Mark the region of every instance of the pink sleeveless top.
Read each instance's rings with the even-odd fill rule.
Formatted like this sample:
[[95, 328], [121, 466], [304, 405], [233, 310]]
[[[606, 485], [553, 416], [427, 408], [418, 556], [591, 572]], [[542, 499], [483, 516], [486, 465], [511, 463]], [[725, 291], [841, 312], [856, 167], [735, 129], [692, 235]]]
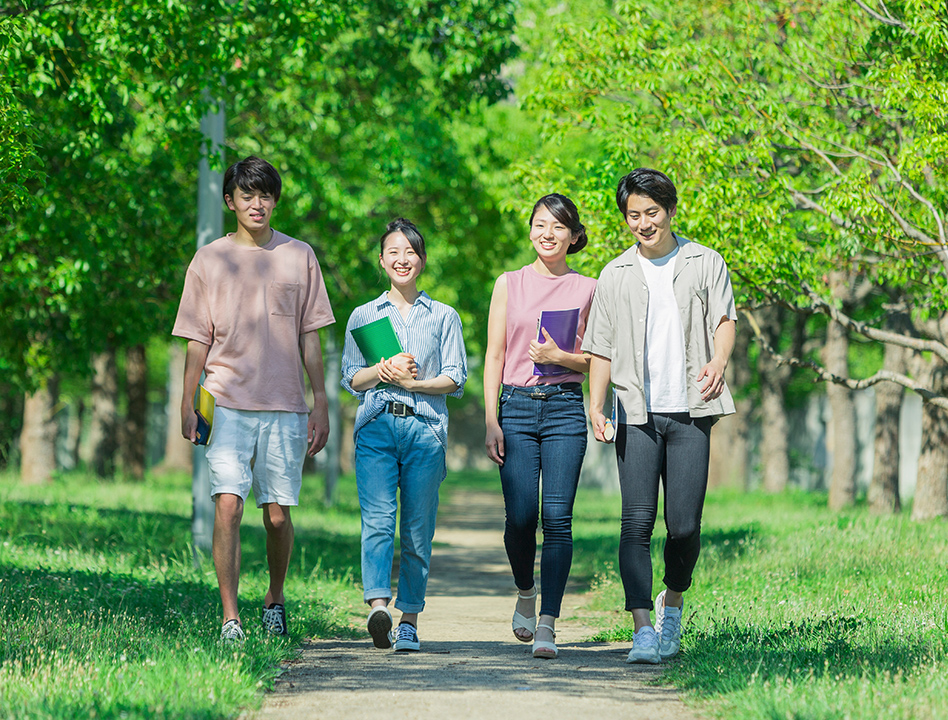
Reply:
[[543, 384], [558, 384], [566, 382], [583, 382], [586, 374], [575, 372], [559, 375], [545, 376], [533, 375], [534, 365], [528, 354], [530, 342], [538, 337], [538, 324], [541, 311], [579, 309], [579, 320], [574, 347], [562, 349], [575, 353], [579, 353], [597, 280], [572, 271], [561, 277], [542, 276], [529, 265], [517, 271], [505, 273], [507, 286], [506, 329], [506, 348], [502, 380], [504, 384], [522, 387]]

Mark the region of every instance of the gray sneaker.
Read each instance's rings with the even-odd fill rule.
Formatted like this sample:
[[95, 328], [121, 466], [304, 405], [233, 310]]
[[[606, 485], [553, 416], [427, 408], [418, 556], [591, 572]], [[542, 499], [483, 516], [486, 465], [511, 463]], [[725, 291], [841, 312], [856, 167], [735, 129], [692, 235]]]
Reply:
[[681, 636], [681, 624], [683, 612], [683, 603], [681, 608], [667, 607], [664, 604], [665, 591], [663, 590], [655, 600], [655, 607], [656, 617], [655, 630], [659, 637], [659, 652], [662, 660], [673, 657], [679, 652]]
[[245, 637], [240, 622], [236, 619], [232, 619], [223, 624], [221, 631], [220, 641], [225, 644], [243, 643]]
[[268, 633], [278, 636], [288, 636], [288, 629], [285, 609], [284, 605], [274, 603], [262, 610], [262, 622]]
[[659, 650], [659, 638], [654, 628], [650, 626], [645, 626], [633, 634], [633, 646], [628, 655], [627, 663], [638, 663], [657, 664], [661, 661]]

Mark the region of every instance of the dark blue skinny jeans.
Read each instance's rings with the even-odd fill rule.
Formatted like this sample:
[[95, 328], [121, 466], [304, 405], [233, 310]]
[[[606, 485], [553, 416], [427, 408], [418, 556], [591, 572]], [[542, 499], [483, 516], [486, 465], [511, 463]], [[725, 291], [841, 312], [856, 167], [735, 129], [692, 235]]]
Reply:
[[616, 447], [622, 503], [622, 513], [619, 555], [620, 571], [626, 598], [626, 610], [653, 608], [650, 543], [656, 519], [660, 478], [664, 489], [664, 513], [667, 535], [664, 551], [665, 570], [664, 583], [671, 590], [682, 593], [689, 588], [700, 551], [700, 526], [708, 479], [710, 433], [713, 420], [709, 417], [693, 418], [687, 412], [668, 414], [649, 414], [645, 425], [618, 425]]
[[[577, 382], [525, 388], [503, 386], [498, 417], [504, 436], [505, 459], [500, 471], [506, 510], [504, 542], [516, 585], [523, 592], [534, 586], [538, 505], [542, 513], [543, 539], [540, 570], [542, 592], [540, 614], [558, 617], [572, 560], [572, 511], [587, 440], [587, 427], [581, 387]], [[540, 502], [540, 480], [542, 474], [542, 506]]]

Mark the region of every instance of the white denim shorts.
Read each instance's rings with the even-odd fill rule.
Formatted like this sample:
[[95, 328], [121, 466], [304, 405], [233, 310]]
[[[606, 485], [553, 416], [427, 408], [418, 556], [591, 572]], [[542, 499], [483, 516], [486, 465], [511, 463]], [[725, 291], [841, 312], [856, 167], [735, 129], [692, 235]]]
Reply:
[[252, 487], [258, 508], [269, 502], [285, 506], [298, 506], [302, 471], [307, 445], [307, 414], [282, 411], [249, 411], [218, 407], [214, 411], [212, 431], [206, 450], [212, 497], [222, 493], [239, 495], [245, 502]]

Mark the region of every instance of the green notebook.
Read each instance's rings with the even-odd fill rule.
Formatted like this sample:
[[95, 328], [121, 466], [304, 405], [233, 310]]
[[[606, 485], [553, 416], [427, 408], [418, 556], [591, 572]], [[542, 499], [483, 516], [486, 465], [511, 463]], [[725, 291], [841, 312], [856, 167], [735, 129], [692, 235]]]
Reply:
[[351, 331], [353, 337], [367, 363], [374, 364], [384, 358], [388, 359], [403, 351], [402, 350], [390, 318], [386, 316]]

